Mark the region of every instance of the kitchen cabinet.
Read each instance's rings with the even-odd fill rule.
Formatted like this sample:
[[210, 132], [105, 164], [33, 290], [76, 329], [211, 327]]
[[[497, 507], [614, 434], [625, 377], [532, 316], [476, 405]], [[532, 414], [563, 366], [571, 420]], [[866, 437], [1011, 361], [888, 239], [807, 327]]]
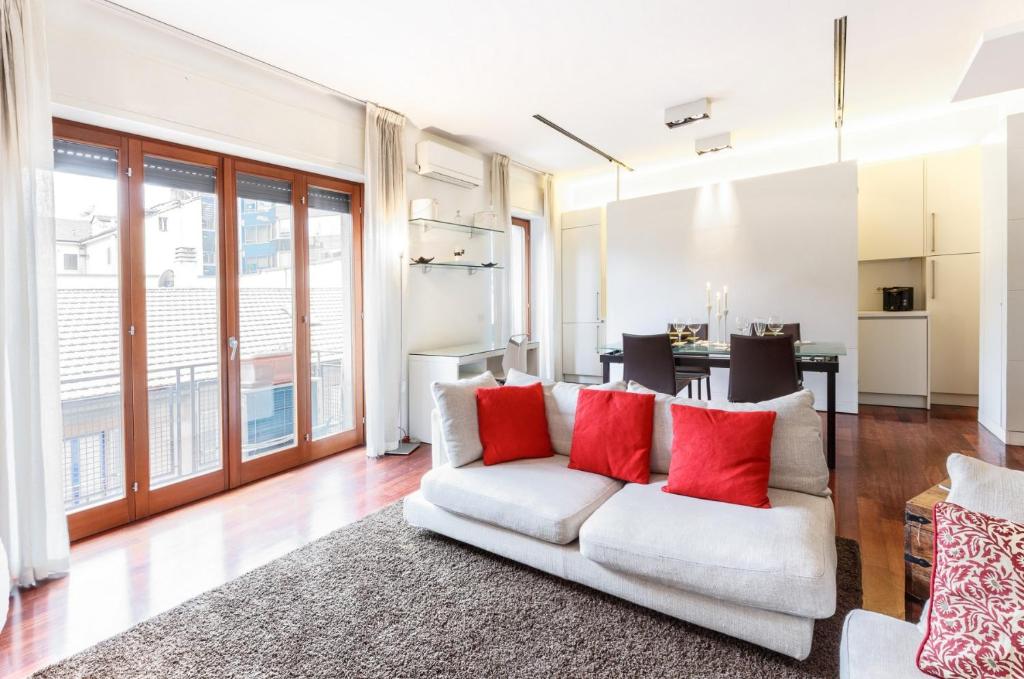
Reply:
[[591, 322], [600, 322], [601, 288], [601, 252], [600, 225], [591, 225], [562, 230], [562, 323]]
[[924, 256], [924, 160], [919, 157], [889, 162], [860, 165], [858, 171], [858, 260], [871, 260], [919, 257]]
[[597, 350], [604, 342], [602, 286], [603, 271], [602, 260], [602, 210], [598, 208], [564, 213], [562, 217], [561, 247], [562, 331], [562, 371], [568, 380], [586, 382], [599, 381], [602, 372]]
[[602, 374], [602, 368], [599, 357], [599, 348], [605, 343], [605, 326], [601, 323], [573, 323], [563, 325], [562, 341], [563, 359], [562, 371], [568, 381], [592, 382], [599, 381]]
[[980, 253], [928, 257], [926, 265], [927, 307], [931, 321], [931, 389], [933, 402], [960, 405], [970, 405], [975, 402], [978, 392], [980, 289]]
[[981, 209], [981, 152], [977, 146], [939, 154], [930, 155], [925, 158], [926, 214], [926, 255], [936, 255], [974, 253], [980, 251]]
[[908, 312], [860, 312], [858, 323], [859, 387], [860, 403], [924, 408], [928, 408], [929, 386], [929, 320], [927, 311]]

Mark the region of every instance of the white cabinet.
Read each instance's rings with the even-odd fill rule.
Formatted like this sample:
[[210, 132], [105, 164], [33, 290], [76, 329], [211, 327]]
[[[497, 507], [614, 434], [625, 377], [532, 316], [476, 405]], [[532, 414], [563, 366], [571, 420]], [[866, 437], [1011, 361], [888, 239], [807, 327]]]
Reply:
[[896, 161], [858, 166], [858, 257], [860, 261], [869, 260], [920, 257], [924, 255], [924, 162], [921, 157]]
[[955, 151], [927, 156], [925, 162], [927, 255], [974, 253], [980, 251], [981, 199], [981, 152], [977, 146]]
[[570, 212], [562, 214], [561, 247], [562, 332], [562, 372], [568, 379], [576, 381], [595, 381], [602, 373], [597, 349], [604, 343], [604, 333], [602, 303], [602, 229], [600, 208]]
[[929, 320], [925, 312], [861, 312], [858, 325], [859, 385], [860, 403], [924, 408], [928, 406], [929, 386]]
[[932, 325], [931, 384], [933, 402], [969, 405], [978, 392], [980, 284], [980, 254], [961, 254], [928, 257], [926, 267], [927, 305]]
[[590, 381], [585, 378], [599, 378], [602, 373], [599, 357], [599, 349], [605, 342], [605, 326], [600, 323], [573, 323], [563, 325], [562, 339], [563, 343], [563, 374], [571, 381]]
[[589, 322], [600, 322], [601, 266], [600, 225], [591, 225], [562, 230], [562, 319], [564, 323]]

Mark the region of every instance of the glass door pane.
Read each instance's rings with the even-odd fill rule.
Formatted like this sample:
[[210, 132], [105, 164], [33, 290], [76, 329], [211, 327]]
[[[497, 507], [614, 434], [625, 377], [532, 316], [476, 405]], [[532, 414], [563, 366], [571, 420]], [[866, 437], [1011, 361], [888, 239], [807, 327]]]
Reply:
[[316, 440], [354, 429], [354, 307], [353, 224], [350, 194], [314, 187], [310, 187], [308, 194], [308, 262], [311, 393], [312, 439]]
[[144, 159], [144, 227], [149, 458], [150, 488], [156, 488], [222, 468], [220, 355], [220, 318], [218, 281], [216, 168], [146, 155]]
[[54, 143], [54, 196], [56, 223], [56, 265], [60, 387], [63, 422], [63, 466], [65, 509], [70, 512], [125, 498], [125, 470], [122, 381], [120, 236], [118, 173], [118, 150], [55, 138]]
[[237, 177], [237, 212], [239, 335], [242, 459], [246, 460], [296, 446], [295, 335], [294, 221], [291, 182], [240, 173]]

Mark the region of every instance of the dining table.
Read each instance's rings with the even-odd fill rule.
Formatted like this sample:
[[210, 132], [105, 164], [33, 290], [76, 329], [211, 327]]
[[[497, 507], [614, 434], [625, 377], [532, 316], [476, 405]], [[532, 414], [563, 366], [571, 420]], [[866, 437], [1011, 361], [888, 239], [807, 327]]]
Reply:
[[[817, 372], [826, 374], [826, 456], [829, 470], [835, 470], [836, 446], [836, 406], [835, 383], [839, 368], [839, 358], [847, 353], [845, 343], [837, 341], [803, 341], [795, 343], [796, 365], [805, 372]], [[729, 345], [721, 343], [702, 341], [675, 342], [672, 349], [675, 363], [678, 367], [730, 368]], [[602, 367], [603, 383], [610, 381], [610, 365], [623, 363], [622, 345], [610, 344], [598, 349]]]

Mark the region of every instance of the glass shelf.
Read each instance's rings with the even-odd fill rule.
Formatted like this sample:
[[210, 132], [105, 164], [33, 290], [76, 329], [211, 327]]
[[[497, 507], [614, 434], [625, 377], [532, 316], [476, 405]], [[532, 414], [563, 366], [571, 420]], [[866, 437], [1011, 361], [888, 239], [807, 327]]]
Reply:
[[470, 225], [431, 219], [415, 219], [408, 222], [411, 225], [422, 227], [425, 232], [433, 228], [465, 233], [471, 237], [476, 234], [505, 233], [502, 229], [475, 226]]
[[469, 274], [473, 274], [479, 270], [487, 271], [490, 270], [500, 270], [505, 268], [499, 265], [491, 266], [484, 266], [480, 264], [475, 264], [456, 262], [432, 262], [424, 264], [411, 262], [410, 267], [420, 268], [425, 275], [431, 268], [436, 267], [451, 269], [459, 269], [466, 270]]

